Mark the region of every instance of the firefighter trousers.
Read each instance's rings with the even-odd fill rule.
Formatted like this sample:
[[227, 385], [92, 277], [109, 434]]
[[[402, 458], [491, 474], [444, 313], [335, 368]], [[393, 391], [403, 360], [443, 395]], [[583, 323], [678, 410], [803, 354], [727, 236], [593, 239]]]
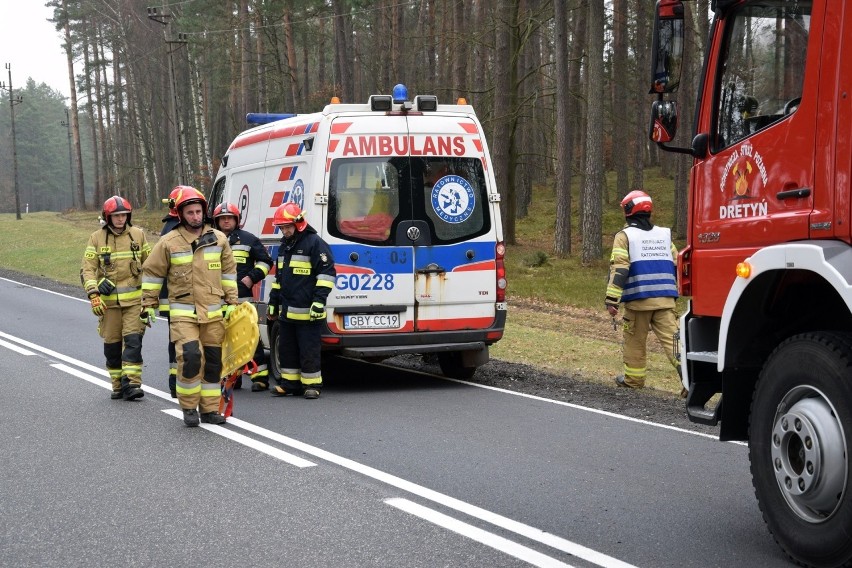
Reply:
[[109, 374], [114, 392], [121, 391], [121, 376], [126, 376], [130, 385], [142, 385], [142, 339], [145, 327], [139, 317], [140, 305], [124, 306], [109, 306], [99, 321], [98, 331], [104, 342], [104, 353], [106, 361], [106, 368]]
[[170, 321], [170, 336], [175, 344], [177, 366], [176, 389], [180, 406], [184, 409], [198, 409], [202, 414], [218, 411], [221, 392], [220, 383], [222, 367], [222, 351], [221, 347], [225, 334], [225, 327], [222, 321], [203, 323], [183, 321]]
[[321, 360], [321, 334], [325, 324], [324, 320], [293, 323], [282, 317], [279, 321], [279, 330], [278, 341], [281, 376], [280, 386], [287, 392], [296, 392], [309, 388], [318, 390], [322, 389]]
[[640, 311], [625, 309], [624, 316], [623, 339], [623, 355], [624, 383], [633, 388], [642, 388], [645, 384], [647, 369], [647, 339], [649, 331], [653, 331], [660, 343], [665, 354], [674, 368], [678, 368], [674, 347], [674, 335], [677, 330], [678, 324], [674, 309], [670, 308]]

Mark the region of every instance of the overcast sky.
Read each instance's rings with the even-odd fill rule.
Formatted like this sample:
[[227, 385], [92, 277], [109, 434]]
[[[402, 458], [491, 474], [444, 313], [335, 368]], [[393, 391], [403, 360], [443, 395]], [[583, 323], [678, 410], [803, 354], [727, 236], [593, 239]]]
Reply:
[[[47, 20], [52, 14], [52, 9], [44, 6], [45, 0], [0, 0], [0, 70], [0, 82], [9, 84], [9, 71], [5, 65], [11, 64], [12, 84], [16, 90], [24, 87], [28, 78], [32, 78], [37, 83], [45, 83], [68, 98], [70, 94], [67, 63], [62, 46], [62, 37]], [[8, 98], [8, 93], [3, 91], [0, 95]]]

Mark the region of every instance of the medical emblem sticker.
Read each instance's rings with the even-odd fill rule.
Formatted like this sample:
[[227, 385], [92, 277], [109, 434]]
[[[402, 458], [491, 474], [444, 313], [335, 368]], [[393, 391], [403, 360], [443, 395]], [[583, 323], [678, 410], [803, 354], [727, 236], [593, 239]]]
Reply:
[[465, 222], [471, 215], [475, 207], [475, 195], [472, 187], [466, 179], [455, 175], [449, 175], [441, 178], [433, 185], [431, 199], [433, 209], [437, 216], [446, 222], [455, 224]]
[[304, 184], [302, 180], [298, 179], [295, 183], [291, 191], [289, 201], [294, 202], [299, 205], [300, 209], [304, 210]]

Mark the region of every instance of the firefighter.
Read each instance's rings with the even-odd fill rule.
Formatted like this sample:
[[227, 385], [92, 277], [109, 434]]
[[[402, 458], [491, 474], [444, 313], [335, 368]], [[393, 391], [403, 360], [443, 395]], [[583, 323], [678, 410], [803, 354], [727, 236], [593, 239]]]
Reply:
[[134, 400], [145, 396], [142, 387], [142, 342], [144, 327], [137, 317], [142, 296], [141, 285], [142, 266], [151, 251], [144, 232], [131, 224], [132, 207], [129, 201], [116, 195], [104, 202], [102, 212], [103, 227], [91, 234], [82, 259], [81, 280], [90, 300], [92, 311], [99, 319], [98, 332], [103, 339], [106, 365], [112, 384], [112, 399]]
[[676, 267], [677, 250], [672, 242], [670, 229], [653, 225], [650, 219], [653, 209], [653, 201], [647, 193], [637, 190], [627, 194], [621, 202], [626, 222], [625, 227], [615, 235], [610, 262], [610, 273], [605, 299], [606, 309], [613, 318], [618, 314], [619, 303], [624, 303], [623, 334], [623, 374], [616, 377], [618, 386], [636, 389], [644, 387], [646, 376], [646, 351], [648, 331], [652, 330], [660, 342], [667, 357], [674, 368], [679, 371], [674, 349], [674, 335], [678, 326], [675, 305], [677, 296]]
[[308, 223], [301, 209], [296, 203], [288, 202], [278, 207], [274, 213], [273, 224], [281, 230], [282, 236], [276, 261], [276, 274], [269, 300], [267, 320], [279, 322], [278, 345], [281, 374], [280, 384], [275, 387], [273, 394], [279, 396], [303, 394], [306, 399], [319, 398], [322, 387], [321, 360], [321, 333], [326, 327], [326, 300], [334, 285], [336, 273], [330, 248]]
[[[168, 351], [169, 369], [168, 382], [170, 394], [172, 398], [177, 398], [176, 387], [177, 362], [174, 342], [170, 336], [168, 344]], [[159, 235], [162, 237], [173, 229], [178, 226], [179, 222], [178, 216], [176, 210], [170, 206], [167, 215], [162, 218], [163, 226]], [[168, 286], [164, 283], [159, 295], [159, 315], [169, 321], [169, 311]], [[161, 200], [164, 204], [173, 205], [174, 200], [183, 188], [192, 189], [188, 186], [177, 186], [170, 192], [169, 198]]]
[[[216, 228], [226, 235], [229, 241], [237, 268], [238, 302], [253, 301], [252, 287], [267, 276], [272, 264], [272, 259], [260, 240], [254, 234], [240, 229], [241, 213], [235, 204], [223, 202], [214, 209], [213, 222]], [[256, 365], [251, 374], [252, 392], [267, 391], [269, 384], [267, 358], [262, 343], [258, 342], [253, 360]], [[241, 388], [241, 376], [235, 384], [235, 388]]]
[[226, 237], [205, 222], [206, 199], [198, 189], [185, 186], [169, 204], [176, 210], [179, 225], [161, 238], [153, 248], [143, 268], [143, 306], [139, 318], [149, 325], [156, 319], [159, 292], [165, 283], [168, 287], [170, 314], [170, 337], [175, 343], [177, 363], [176, 392], [186, 426], [195, 427], [200, 423], [221, 424], [226, 420], [218, 413], [222, 364], [222, 344], [225, 334], [224, 320], [230, 317], [237, 303], [236, 265]]

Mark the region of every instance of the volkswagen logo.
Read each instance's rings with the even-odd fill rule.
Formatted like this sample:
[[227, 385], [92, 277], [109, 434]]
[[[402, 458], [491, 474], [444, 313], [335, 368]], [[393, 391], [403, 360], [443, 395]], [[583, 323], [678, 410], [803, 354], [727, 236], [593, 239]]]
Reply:
[[421, 234], [420, 230], [417, 226], [412, 226], [407, 229], [406, 236], [412, 241], [416, 241], [420, 238]]

